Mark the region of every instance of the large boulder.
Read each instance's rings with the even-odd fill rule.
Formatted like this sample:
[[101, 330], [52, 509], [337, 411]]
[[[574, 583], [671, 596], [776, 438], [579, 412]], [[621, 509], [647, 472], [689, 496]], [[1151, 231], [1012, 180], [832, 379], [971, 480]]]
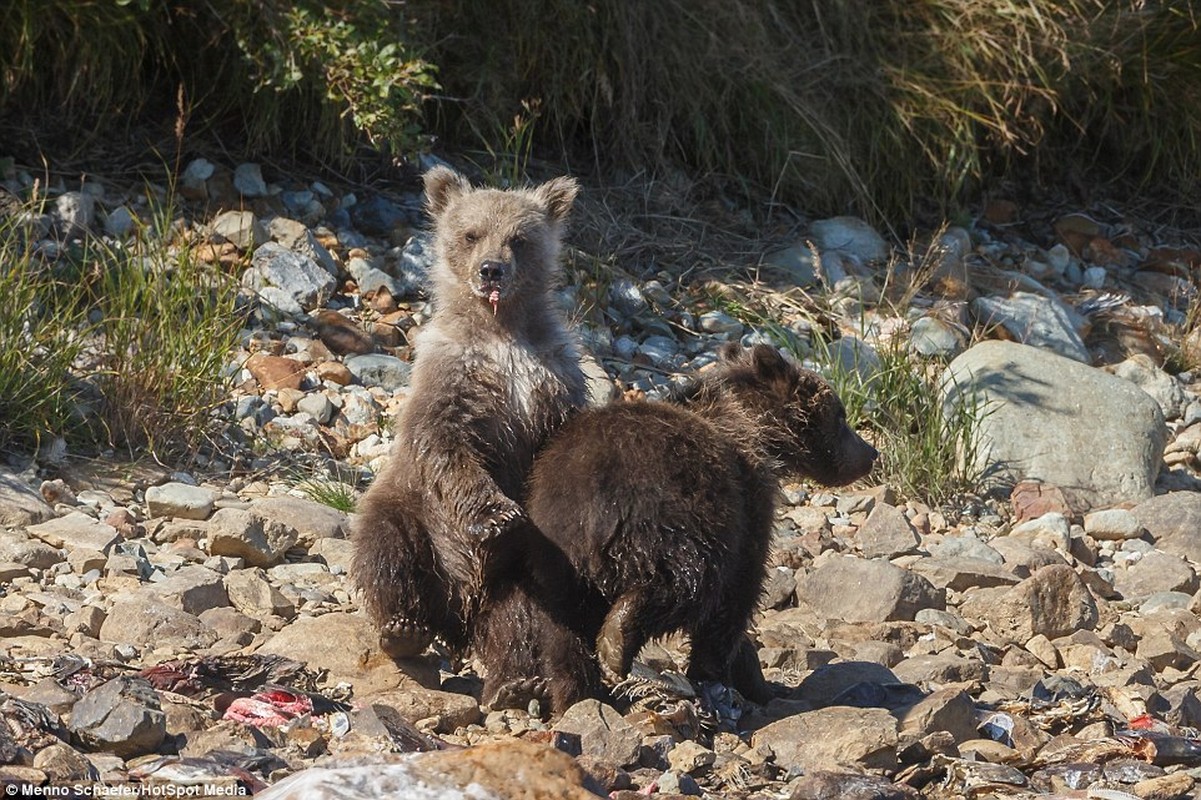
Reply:
[[1080, 511], [1151, 498], [1168, 433], [1158, 403], [1130, 382], [1043, 349], [1004, 341], [983, 341], [952, 361], [942, 377], [943, 403], [948, 407], [976, 400], [983, 415], [979, 423], [979, 442], [970, 465], [983, 472], [987, 484], [1006, 485], [1029, 479], [1061, 487], [1072, 506]]

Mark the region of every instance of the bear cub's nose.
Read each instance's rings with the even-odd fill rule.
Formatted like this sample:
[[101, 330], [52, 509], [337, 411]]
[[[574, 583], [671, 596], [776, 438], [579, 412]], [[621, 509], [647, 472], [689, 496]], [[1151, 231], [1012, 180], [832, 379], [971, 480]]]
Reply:
[[499, 281], [504, 277], [506, 266], [503, 262], [491, 261], [483, 261], [479, 269], [479, 274], [482, 280], [494, 282]]

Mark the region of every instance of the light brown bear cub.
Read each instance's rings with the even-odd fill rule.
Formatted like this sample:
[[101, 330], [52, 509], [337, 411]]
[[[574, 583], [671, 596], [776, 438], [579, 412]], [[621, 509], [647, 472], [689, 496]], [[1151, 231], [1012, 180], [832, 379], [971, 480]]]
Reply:
[[536, 449], [585, 402], [585, 385], [576, 344], [551, 293], [557, 284], [562, 226], [579, 188], [572, 178], [557, 178], [529, 190], [476, 189], [454, 171], [440, 166], [425, 174], [426, 203], [433, 222], [436, 261], [431, 274], [434, 314], [417, 339], [410, 395], [400, 416], [392, 456], [361, 501], [354, 531], [353, 577], [369, 613], [381, 628], [381, 646], [395, 658], [416, 655], [437, 636], [453, 647], [462, 647], [492, 557], [506, 533], [525, 521], [519, 502]]

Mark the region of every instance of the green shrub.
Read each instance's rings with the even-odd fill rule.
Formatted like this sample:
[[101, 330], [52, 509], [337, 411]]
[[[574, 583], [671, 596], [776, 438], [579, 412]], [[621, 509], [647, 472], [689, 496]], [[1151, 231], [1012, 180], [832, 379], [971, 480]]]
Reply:
[[451, 101], [440, 105], [439, 131], [471, 135], [505, 129], [523, 102], [541, 101], [541, 142], [577, 156], [575, 170], [597, 164], [658, 174], [671, 164], [754, 183], [815, 213], [838, 213], [853, 203], [863, 214], [910, 217], [915, 207], [947, 206], [971, 197], [989, 179], [1021, 167], [1025, 175], [1047, 181], [1084, 174], [1099, 179], [1126, 177], [1154, 183], [1159, 199], [1196, 197], [1195, 176], [1201, 169], [1201, 143], [1196, 135], [1201, 107], [1201, 34], [1190, 4], [1056, 0], [1051, 2], [852, 0], [836, 3], [788, 3], [777, 0], [704, 0], [645, 3], [634, 0], [596, 0], [587, 4], [561, 0], [417, 0], [409, 5], [430, 29], [431, 53]]
[[284, 147], [319, 155], [342, 154], [363, 138], [400, 152], [417, 146], [421, 102], [434, 85], [433, 68], [413, 51], [410, 22], [388, 0], [346, 0], [339, 2], [263, 0], [211, 0], [204, 2], [13, 0], [0, 9], [0, 109], [11, 115], [54, 109], [55, 119], [71, 118], [70, 134], [151, 120], [216, 129], [240, 152]]
[[43, 439], [64, 434], [71, 427], [72, 413], [80, 388], [71, 368], [82, 351], [85, 318], [78, 284], [60, 276], [26, 248], [22, 227], [14, 219], [0, 220], [0, 337], [0, 442], [0, 450], [36, 448]]
[[227, 398], [229, 379], [225, 372], [244, 320], [237, 304], [238, 284], [234, 278], [195, 258], [187, 246], [170, 246], [149, 230], [125, 248], [88, 241], [78, 263], [87, 271], [89, 308], [95, 321], [91, 329], [93, 358], [86, 363], [86, 375], [100, 397], [97, 419], [107, 443], [133, 453], [145, 449], [158, 453], [179, 452], [194, 449], [211, 427], [213, 410]]

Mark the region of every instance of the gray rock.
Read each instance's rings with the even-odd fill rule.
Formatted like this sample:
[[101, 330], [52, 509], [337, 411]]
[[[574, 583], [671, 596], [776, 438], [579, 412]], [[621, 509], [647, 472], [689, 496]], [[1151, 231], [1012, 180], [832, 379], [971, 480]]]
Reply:
[[637, 763], [641, 746], [642, 736], [638, 729], [629, 724], [615, 709], [594, 699], [578, 702], [566, 710], [555, 726], [555, 730], [580, 735], [582, 754], [594, 756], [608, 764], [620, 767]]
[[922, 608], [942, 608], [945, 604], [944, 593], [931, 585], [925, 578], [886, 562], [839, 556], [826, 561], [798, 582], [797, 597], [824, 617], [852, 622], [880, 622], [890, 620], [912, 620], [915, 613]]
[[1188, 399], [1182, 386], [1174, 377], [1158, 367], [1148, 356], [1138, 354], [1112, 367], [1113, 374], [1136, 385], [1154, 399], [1159, 405], [1165, 420], [1181, 419], [1188, 404]]
[[408, 289], [402, 281], [376, 267], [372, 261], [358, 257], [353, 257], [348, 262], [347, 269], [358, 285], [360, 292], [364, 294], [374, 293], [383, 287], [395, 298], [401, 298], [410, 293]]
[[280, 562], [289, 548], [295, 545], [299, 537], [297, 530], [291, 526], [273, 519], [268, 519], [248, 510], [233, 508], [223, 508], [216, 511], [210, 520], [209, 533], [209, 551], [212, 555], [240, 557], [250, 566], [268, 567]]
[[140, 677], [121, 676], [110, 680], [83, 695], [73, 708], [69, 728], [91, 750], [105, 751], [127, 759], [155, 751], [166, 735], [166, 716], [161, 710], [157, 693], [148, 681]]
[[979, 400], [985, 413], [979, 424], [980, 444], [973, 467], [982, 472], [988, 485], [1033, 479], [1061, 487], [1070, 503], [1082, 510], [1152, 497], [1167, 435], [1160, 407], [1145, 393], [1125, 381], [1041, 349], [1004, 341], [988, 341], [978, 344], [954, 360], [943, 375], [941, 392], [947, 405]]
[[1092, 266], [1084, 269], [1082, 284], [1083, 288], [1098, 289], [1103, 288], [1108, 274], [1106, 268], [1099, 266]]
[[1042, 567], [1019, 584], [1007, 590], [973, 594], [960, 607], [966, 617], [983, 619], [996, 634], [1018, 644], [1023, 644], [1039, 633], [1051, 640], [1082, 629], [1091, 630], [1097, 624], [1098, 610], [1091, 593], [1073, 569], [1065, 565]]
[[807, 242], [802, 240], [788, 247], [765, 254], [762, 259], [762, 266], [767, 269], [778, 271], [786, 275], [795, 286], [802, 287], [809, 287], [817, 284], [818, 280], [816, 272], [816, 255]]
[[1091, 364], [1091, 357], [1075, 326], [1076, 318], [1067, 306], [1055, 298], [1037, 294], [1017, 292], [1007, 298], [993, 297], [978, 297], [972, 303], [972, 311], [983, 326], [1001, 325], [1017, 341], [1030, 346], [1045, 349], [1081, 363]]
[[104, 231], [108, 236], [118, 239], [123, 239], [134, 230], [136, 218], [126, 206], [119, 206], [106, 213], [104, 221]]
[[162, 485], [147, 487], [145, 495], [148, 514], [152, 517], [168, 517], [195, 520], [205, 520], [213, 513], [215, 498], [213, 490], [180, 482], [170, 482]]
[[363, 386], [377, 386], [387, 391], [393, 391], [408, 386], [411, 374], [411, 364], [393, 356], [382, 354], [367, 354], [347, 357], [344, 361], [346, 367]]
[[838, 251], [851, 255], [863, 263], [886, 260], [891, 252], [887, 243], [875, 229], [863, 220], [855, 217], [841, 216], [813, 222], [810, 228], [810, 234], [814, 243], [823, 254], [827, 251]]
[[1158, 549], [1197, 561], [1201, 552], [1201, 493], [1183, 491], [1170, 493], [1151, 498], [1135, 507], [1133, 511], [1143, 528], [1147, 530]]
[[791, 793], [788, 800], [911, 800], [914, 796], [913, 791], [907, 787], [900, 787], [883, 778], [858, 773], [827, 770], [815, 770], [790, 783]]
[[335, 407], [328, 397], [320, 393], [310, 393], [301, 398], [296, 405], [298, 411], [309, 415], [321, 425], [327, 425], [334, 415]]
[[1071, 527], [1067, 518], [1060, 512], [1048, 512], [1038, 517], [1021, 523], [1009, 530], [1008, 538], [1021, 540], [1044, 547], [1054, 549], [1066, 554], [1070, 552], [1071, 540]]
[[989, 669], [982, 661], [966, 658], [952, 651], [945, 651], [940, 653], [915, 655], [904, 659], [892, 668], [898, 681], [921, 686], [936, 686], [986, 681]]
[[52, 784], [62, 784], [86, 781], [93, 782], [99, 780], [99, 773], [87, 758], [68, 745], [60, 743], [51, 745], [37, 752], [33, 761], [33, 767], [46, 773]]
[[268, 188], [262, 176], [260, 165], [253, 163], [242, 163], [235, 168], [233, 180], [234, 186], [243, 197], [250, 198], [265, 197], [268, 193]]
[[55, 202], [55, 207], [52, 213], [66, 238], [74, 238], [82, 236], [88, 232], [95, 222], [96, 213], [95, 208], [95, 199], [90, 193], [72, 191], [60, 195]]
[[432, 234], [425, 232], [411, 237], [405, 244], [401, 251], [400, 258], [396, 271], [406, 287], [410, 288], [411, 293], [415, 295], [422, 293], [428, 282], [428, 276], [434, 262], [434, 251]]
[[[275, 303], [285, 297], [290, 301], [276, 307], [282, 311], [291, 312], [294, 306], [306, 312], [323, 305], [335, 287], [337, 280], [311, 257], [296, 253], [275, 242], [266, 242], [255, 251], [251, 266], [243, 275], [243, 285]], [[275, 291], [268, 294], [268, 288]]]
[[231, 572], [225, 579], [225, 584], [231, 604], [240, 612], [256, 619], [273, 615], [289, 619], [296, 615], [295, 605], [267, 581], [261, 570], [253, 569], [243, 569]]
[[119, 538], [116, 529], [81, 512], [70, 512], [65, 516], [35, 525], [27, 526], [26, 532], [53, 547], [73, 549], [78, 548], [106, 552]]
[[713, 310], [700, 315], [698, 322], [702, 331], [713, 334], [726, 334], [732, 337], [740, 337], [744, 329], [743, 323], [738, 320], [719, 310]]
[[790, 605], [797, 585], [793, 570], [786, 567], [778, 567], [768, 570], [764, 582], [761, 604], [764, 608], [773, 609], [779, 609]]
[[920, 542], [919, 536], [901, 510], [885, 503], [877, 503], [857, 532], [856, 540], [864, 557], [871, 559], [879, 558], [890, 559], [900, 555], [915, 552]]
[[[394, 661], [380, 650], [378, 629], [365, 615], [335, 612], [315, 617], [301, 616], [270, 638], [257, 652], [263, 655], [281, 655], [301, 662], [316, 670], [327, 670], [330, 685], [342, 681], [354, 684], [356, 696], [363, 697], [393, 689], [411, 680]], [[438, 679], [435, 668], [432, 678], [436, 687]]]
[[1094, 539], [1102, 541], [1117, 541], [1140, 538], [1143, 532], [1143, 528], [1136, 515], [1131, 511], [1126, 509], [1105, 509], [1084, 515], [1083, 524], [1084, 531]]
[[771, 748], [777, 765], [786, 770], [799, 769], [807, 772], [853, 765], [868, 769], [888, 770], [896, 767], [897, 720], [885, 709], [835, 706], [794, 715], [761, 728], [752, 735], [752, 747], [765, 745]]
[[966, 558], [985, 561], [999, 565], [1004, 563], [1004, 556], [994, 548], [971, 535], [951, 535], [938, 542], [930, 544], [927, 549], [932, 556], [940, 558]]
[[216, 635], [201, 622], [198, 617], [155, 599], [151, 595], [134, 594], [117, 599], [100, 628], [99, 640], [112, 643], [137, 645], [141, 647], [156, 646], [196, 649], [210, 646], [216, 639]]
[[913, 323], [910, 335], [910, 348], [920, 355], [927, 357], [952, 358], [963, 351], [965, 343], [964, 335], [958, 328], [937, 317], [927, 316], [919, 319]]
[[307, 498], [287, 496], [260, 498], [251, 502], [249, 509], [252, 513], [265, 519], [282, 523], [295, 529], [298, 535], [297, 544], [307, 549], [318, 540], [325, 538], [345, 539], [349, 534], [350, 526], [349, 517], [343, 512]]
[[636, 284], [628, 278], [620, 277], [609, 286], [609, 302], [620, 314], [626, 317], [636, 316], [648, 308], [649, 304], [642, 292]]
[[917, 740], [937, 731], [945, 731], [951, 734], [957, 744], [978, 738], [975, 704], [966, 692], [955, 688], [938, 689], [900, 714], [901, 731]]
[[918, 560], [909, 566], [911, 570], [927, 579], [934, 587], [961, 592], [971, 588], [982, 587], [1008, 586], [1017, 584], [1021, 579], [1001, 565], [990, 561], [965, 557], [933, 557]]
[[825, 360], [838, 366], [839, 371], [845, 374], [857, 374], [859, 380], [865, 387], [875, 382], [882, 368], [879, 356], [871, 345], [854, 336], [844, 336], [826, 345]]
[[1113, 585], [1126, 600], [1142, 599], [1159, 592], [1183, 592], [1191, 595], [1198, 590], [1198, 575], [1180, 556], [1152, 549], [1137, 560], [1129, 563], [1126, 569], [1114, 569]]
[[338, 271], [337, 263], [330, 253], [304, 224], [284, 217], [275, 217], [269, 222], [268, 231], [271, 238], [283, 246], [303, 256], [311, 258], [331, 275], [336, 275]]
[[188, 163], [180, 177], [181, 187], [194, 191], [203, 189], [206, 181], [215, 173], [215, 165], [203, 158], [197, 158]]
[[250, 252], [268, 240], [267, 230], [251, 211], [230, 210], [218, 215], [211, 224], [211, 232], [215, 239], [231, 243], [242, 252]]
[[19, 479], [16, 475], [0, 469], [0, 527], [18, 528], [48, 520], [54, 516], [54, 511], [43, 499], [39, 492]]
[[310, 556], [321, 558], [331, 569], [338, 568], [343, 572], [348, 571], [353, 556], [354, 548], [351, 542], [346, 539], [337, 539], [328, 537], [317, 540], [309, 550]]
[[189, 565], [169, 574], [166, 579], [144, 590], [160, 602], [193, 615], [198, 615], [208, 609], [230, 605], [230, 598], [226, 591], [223, 576], [213, 570], [197, 565]]
[[44, 570], [63, 561], [65, 557], [59, 548], [54, 548], [39, 540], [32, 539], [24, 535], [0, 529], [0, 561], [19, 565], [23, 567]]
[[583, 354], [580, 363], [585, 378], [588, 401], [589, 406], [602, 406], [615, 399], [619, 396], [620, 390], [598, 360], [590, 354]]

